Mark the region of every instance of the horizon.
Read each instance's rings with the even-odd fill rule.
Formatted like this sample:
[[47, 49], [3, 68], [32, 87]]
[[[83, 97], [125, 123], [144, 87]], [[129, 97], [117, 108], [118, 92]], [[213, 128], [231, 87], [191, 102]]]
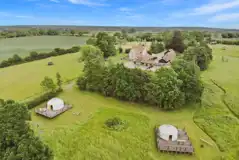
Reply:
[[239, 20], [238, 22], [239, 14], [238, 10], [239, 8], [239, 0], [204, 0], [198, 1], [194, 0], [190, 1], [186, 0], [132, 0], [128, 2], [125, 0], [116, 0], [114, 1], [106, 0], [32, 0], [2, 0], [0, 3], [0, 26], [23, 26], [28, 25], [32, 26], [37, 25], [50, 26], [48, 25], [61, 26], [100, 26], [123, 27], [188, 27], [192, 28], [192, 23], [195, 28], [207, 28], [232, 29], [239, 29]]

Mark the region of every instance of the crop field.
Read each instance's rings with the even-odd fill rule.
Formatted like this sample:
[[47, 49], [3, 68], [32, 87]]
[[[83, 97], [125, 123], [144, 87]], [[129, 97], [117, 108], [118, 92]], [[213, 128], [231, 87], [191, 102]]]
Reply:
[[[32, 108], [32, 122], [30, 122], [36, 133], [53, 151], [55, 156], [55, 160], [98, 159], [106, 160], [109, 159], [143, 159], [152, 160], [156, 159], [175, 160], [218, 160], [220, 156], [224, 156], [226, 160], [236, 160], [239, 146], [238, 140], [239, 138], [239, 114], [238, 95], [239, 63], [238, 55], [239, 48], [234, 46], [213, 45], [213, 51], [214, 59], [207, 71], [202, 72], [203, 80], [205, 84], [205, 90], [203, 95], [201, 107], [197, 105], [186, 106], [182, 109], [170, 112], [162, 111], [147, 105], [124, 102], [111, 98], [107, 98], [97, 94], [93, 93], [79, 91], [73, 83], [64, 85], [64, 92], [59, 95], [65, 102], [73, 105], [72, 109], [59, 116], [52, 120], [36, 115]], [[76, 54], [65, 55], [24, 64], [0, 69], [0, 77], [5, 77], [0, 79], [0, 97], [21, 100], [34, 94], [41, 92], [40, 82], [43, 80], [44, 76], [55, 77], [56, 72], [60, 73], [65, 81], [76, 78], [78, 75], [82, 74], [83, 64], [78, 62], [81, 53], [74, 53]], [[161, 124], [172, 124], [180, 128], [185, 127], [195, 149], [195, 155], [192, 156], [161, 153], [156, 150], [154, 128]], [[127, 129], [120, 131], [113, 131], [106, 128], [104, 124], [106, 120], [117, 116], [127, 122]], [[120, 62], [123, 55], [118, 55], [112, 58], [112, 62]], [[49, 67], [46, 63], [52, 60], [55, 65]], [[212, 146], [202, 142], [199, 138], [202, 138], [209, 142]], [[42, 107], [46, 104], [42, 104], [37, 107]], [[73, 113], [80, 113], [78, 116]], [[223, 55], [226, 60], [222, 60]]]
[[15, 54], [19, 54], [18, 55], [23, 57], [30, 54], [28, 53], [32, 51], [45, 52], [51, 51], [55, 48], [70, 48], [73, 46], [82, 45], [80, 44], [85, 44], [87, 37], [83, 37], [63, 36], [36, 36], [32, 37], [22, 37], [18, 38], [0, 39], [0, 61], [1, 61], [10, 57]]

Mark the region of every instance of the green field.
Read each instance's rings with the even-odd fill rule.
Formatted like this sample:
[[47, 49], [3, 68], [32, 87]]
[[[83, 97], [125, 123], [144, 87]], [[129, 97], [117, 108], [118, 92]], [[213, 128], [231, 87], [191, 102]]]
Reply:
[[[214, 60], [207, 71], [202, 72], [203, 81], [205, 82], [205, 90], [202, 100], [202, 105], [187, 106], [183, 109], [171, 112], [162, 111], [149, 106], [142, 105], [124, 102], [111, 98], [107, 98], [94, 93], [84, 92], [79, 91], [72, 83], [64, 86], [64, 92], [58, 96], [73, 105], [73, 109], [52, 120], [49, 120], [35, 114], [33, 108], [32, 113], [32, 125], [37, 133], [42, 139], [47, 144], [52, 148], [55, 156], [55, 160], [99, 159], [143, 159], [152, 160], [156, 159], [175, 160], [218, 160], [221, 155], [225, 156], [227, 160], [235, 160], [239, 145], [238, 141], [239, 137], [239, 121], [236, 115], [239, 115], [238, 90], [239, 69], [238, 47], [232, 46], [226, 46], [226, 50], [222, 50], [223, 45], [213, 45], [213, 50]], [[60, 73], [65, 81], [75, 78], [82, 73], [83, 64], [78, 62], [79, 53], [51, 58], [55, 65], [51, 67], [47, 66], [48, 59], [33, 62], [1, 69], [0, 70], [0, 77], [5, 77], [0, 79], [0, 97], [21, 100], [34, 94], [41, 92], [40, 81], [46, 76], [54, 77], [56, 72]], [[155, 142], [154, 127], [164, 123], [172, 124], [181, 128], [185, 127], [196, 151], [194, 156], [166, 154], [157, 152]], [[117, 116], [128, 122], [128, 128], [120, 132], [110, 131], [103, 126], [106, 119]], [[113, 62], [119, 62], [123, 55], [111, 58]], [[200, 141], [201, 137], [213, 145], [211, 146]], [[228, 62], [222, 62], [222, 55], [227, 58]], [[220, 87], [216, 86], [211, 80], [215, 81]], [[75, 112], [80, 112], [79, 116], [74, 115]], [[45, 104], [43, 104], [37, 107], [41, 107]], [[39, 124], [39, 128], [35, 127]], [[203, 144], [203, 148], [199, 147]]]
[[88, 37], [83, 37], [63, 36], [35, 36], [33, 37], [24, 37], [18, 38], [0, 39], [0, 61], [1, 61], [10, 57], [15, 54], [17, 54], [23, 57], [29, 54], [29, 52], [34, 51], [43, 52], [47, 52], [51, 51], [55, 48], [70, 48], [70, 47], [79, 45], [84, 44], [87, 38]]

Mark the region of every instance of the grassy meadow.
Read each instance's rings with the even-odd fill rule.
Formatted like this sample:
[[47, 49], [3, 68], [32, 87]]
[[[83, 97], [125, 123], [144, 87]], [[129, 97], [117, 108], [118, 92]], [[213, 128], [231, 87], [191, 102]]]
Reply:
[[32, 51], [43, 52], [47, 52], [51, 51], [55, 48], [70, 48], [73, 46], [82, 45], [80, 44], [85, 44], [87, 37], [83, 37], [63, 36], [34, 36], [32, 37], [24, 37], [16, 38], [0, 39], [0, 61], [1, 61], [10, 57], [15, 54], [19, 54], [18, 55], [23, 57], [28, 55]]
[[[32, 124], [37, 134], [53, 149], [56, 160], [60, 160], [67, 159], [71, 160], [84, 159], [100, 159], [104, 160], [117, 159], [142, 159], [152, 160], [156, 159], [175, 160], [187, 160], [208, 159], [212, 159], [220, 155], [220, 153], [216, 145], [193, 121], [194, 105], [184, 109], [172, 112], [164, 112], [149, 106], [142, 105], [124, 102], [111, 98], [106, 98], [98, 94], [86, 92], [80, 92], [76, 87], [66, 87], [65, 91], [59, 96], [67, 102], [73, 104], [73, 109], [52, 120], [49, 120], [35, 114], [32, 109]], [[165, 123], [173, 124], [181, 128], [185, 127], [192, 141], [196, 150], [196, 154], [192, 156], [186, 155], [181, 155], [165, 154], [157, 152], [155, 142], [154, 127]], [[104, 123], [108, 118], [112, 118], [116, 116], [119, 117], [128, 123], [127, 129], [119, 132], [115, 131], [111, 131], [104, 127]], [[204, 143], [204, 148], [199, 147], [202, 143], [199, 138], [202, 138], [213, 144], [213, 146], [205, 145]], [[73, 113], [80, 113], [79, 117], [73, 114]], [[38, 123], [39, 128], [35, 128]], [[43, 104], [38, 107], [41, 107], [45, 104]]]
[[[64, 87], [64, 92], [58, 96], [63, 99], [68, 103], [73, 105], [72, 109], [59, 116], [52, 120], [36, 115], [32, 108], [32, 121], [30, 122], [36, 133], [47, 144], [52, 148], [56, 160], [100, 159], [104, 160], [119, 159], [136, 159], [153, 160], [157, 159], [170, 160], [219, 160], [221, 155], [225, 156], [225, 160], [232, 160], [236, 159], [236, 154], [239, 147], [239, 121], [237, 117], [239, 114], [239, 106], [237, 102], [239, 71], [239, 59], [237, 58], [239, 54], [239, 48], [234, 46], [226, 46], [226, 50], [222, 50], [223, 45], [213, 45], [213, 51], [214, 59], [207, 71], [202, 72], [203, 81], [205, 82], [205, 90], [202, 100], [202, 106], [197, 105], [187, 106], [180, 110], [168, 112], [156, 109], [150, 106], [119, 101], [115, 99], [104, 97], [95, 93], [83, 92], [78, 90], [74, 84], [66, 84]], [[0, 69], [0, 89], [0, 97], [21, 100], [35, 94], [41, 92], [40, 83], [45, 76], [55, 77], [56, 72], [60, 73], [65, 81], [76, 78], [78, 75], [82, 74], [83, 64], [78, 62], [81, 53], [75, 53], [37, 61], [10, 67]], [[185, 127], [187, 131], [195, 149], [195, 155], [191, 156], [185, 155], [178, 155], [161, 153], [156, 150], [154, 127], [162, 124], [172, 124], [180, 128]], [[104, 127], [104, 122], [108, 119], [116, 116], [128, 122], [128, 127], [122, 131], [111, 131]], [[111, 58], [113, 62], [119, 62], [124, 55], [120, 55]], [[204, 143], [200, 139], [201, 137], [213, 145], [211, 146]], [[47, 61], [52, 61], [56, 65], [51, 66], [47, 66]], [[227, 58], [228, 62], [222, 62], [222, 55]], [[37, 107], [42, 107], [46, 104], [42, 104]], [[78, 116], [72, 113], [81, 113]], [[204, 147], [200, 147], [203, 143]], [[217, 83], [216, 86], [213, 82]]]

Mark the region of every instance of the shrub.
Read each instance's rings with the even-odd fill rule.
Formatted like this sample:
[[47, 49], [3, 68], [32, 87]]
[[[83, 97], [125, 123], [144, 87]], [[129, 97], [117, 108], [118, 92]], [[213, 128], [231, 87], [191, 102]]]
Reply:
[[54, 91], [47, 92], [39, 96], [29, 99], [28, 99], [22, 102], [25, 103], [28, 107], [28, 109], [31, 109], [50, 99], [56, 97], [61, 91], [62, 93], [62, 89], [56, 89], [58, 90]]
[[126, 129], [127, 125], [127, 123], [122, 120], [118, 117], [116, 117], [106, 120], [105, 124], [107, 127], [108, 128], [113, 130], [120, 131], [124, 129]]

